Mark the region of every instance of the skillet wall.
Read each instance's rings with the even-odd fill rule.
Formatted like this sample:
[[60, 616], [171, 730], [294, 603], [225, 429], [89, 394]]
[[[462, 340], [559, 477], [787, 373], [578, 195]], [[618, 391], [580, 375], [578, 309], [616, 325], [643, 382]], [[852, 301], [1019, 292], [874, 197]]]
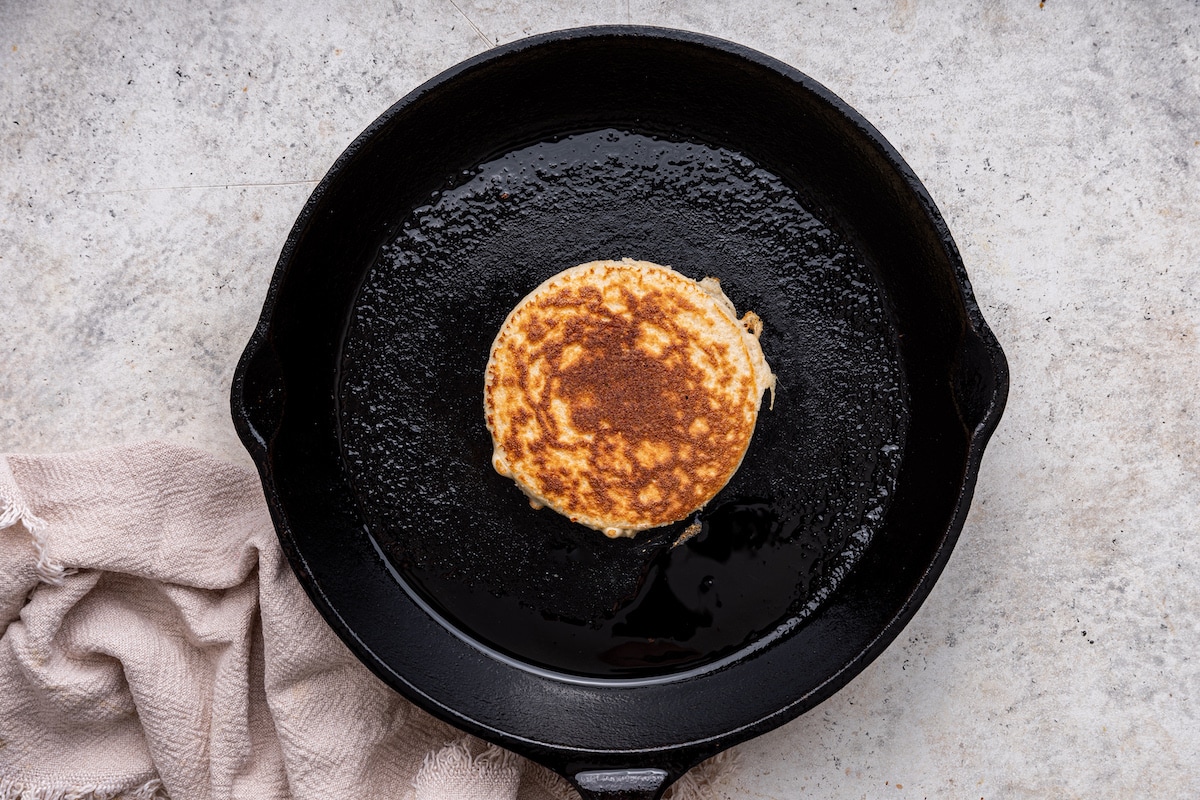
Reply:
[[[962, 522], [974, 477], [968, 437], [996, 402], [995, 379], [960, 290], [961, 268], [943, 223], [914, 177], [889, 161], [891, 149], [814, 83], [800, 91], [795, 72], [731, 45], [724, 53], [688, 41], [594, 32], [553, 42], [512, 46], [502, 61], [475, 60], [435, 80], [379, 119], [337, 162], [302, 214], [284, 250], [256, 342], [247, 352], [241, 393], [251, 427], [267, 437], [259, 443], [242, 429], [263, 470], [270, 503], [286, 549], [310, 594], [353, 649], [391, 684], [456, 724], [562, 768], [626, 763], [622, 754], [688, 744], [680, 758], [687, 762], [784, 722], [832, 694], [883, 650], [919, 605], [943, 565]], [[341, 470], [335, 418], [336, 370], [346, 315], [359, 282], [407, 208], [422, 201], [456, 171], [544, 137], [612, 126], [698, 139], [742, 152], [798, 186], [808, 188], [817, 213], [836, 222], [873, 264], [899, 329], [912, 413], [909, 439], [893, 505], [867, 554], [828, 604], [799, 631], [725, 669], [696, 678], [640, 686], [558, 681], [499, 664], [471, 649], [412, 607], [397, 619], [397, 591], [368, 542]], [[361, 574], [362, 564], [378, 565], [372, 574]]]

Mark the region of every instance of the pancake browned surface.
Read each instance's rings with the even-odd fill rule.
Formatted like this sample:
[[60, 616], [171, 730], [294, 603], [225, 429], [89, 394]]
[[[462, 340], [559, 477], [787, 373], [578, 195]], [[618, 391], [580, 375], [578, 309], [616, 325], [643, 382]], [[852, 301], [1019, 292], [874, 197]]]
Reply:
[[739, 466], [753, 434], [762, 393], [775, 384], [757, 339], [762, 324], [752, 312], [741, 320], [713, 277], [698, 283], [663, 265], [627, 260], [590, 262], [556, 274], [523, 299], [509, 315], [493, 343], [485, 377], [485, 414], [495, 447], [493, 465], [499, 473], [513, 478], [535, 506], [547, 505], [575, 521], [615, 537], [678, 521], [708, 502], [728, 481]]

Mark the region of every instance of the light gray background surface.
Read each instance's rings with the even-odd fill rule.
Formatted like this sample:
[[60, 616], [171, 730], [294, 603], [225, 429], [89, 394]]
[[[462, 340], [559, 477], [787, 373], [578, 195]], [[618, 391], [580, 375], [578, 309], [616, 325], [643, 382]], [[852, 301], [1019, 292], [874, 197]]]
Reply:
[[549, 30], [595, 23], [646, 23], [711, 33], [758, 49], [804, 70], [855, 107], [895, 145], [929, 188], [957, 239], [985, 315], [1009, 355], [1013, 381], [1007, 412], [984, 461], [974, 505], [955, 554], [934, 592], [901, 638], [842, 692], [802, 718], [739, 748], [742, 767], [718, 788], [728, 798], [1180, 798], [1200, 796], [1200, 603], [1197, 294], [1200, 284], [1200, 7], [1192, 2], [817, 2], [416, 0], [316, 3], [129, 0], [123, 3], [0, 0], [0, 450], [46, 452], [166, 437], [248, 464], [230, 424], [226, 397], [234, 365], [258, 315], [281, 243], [310, 191], [345, 146], [383, 110], [428, 77], [494, 44]]

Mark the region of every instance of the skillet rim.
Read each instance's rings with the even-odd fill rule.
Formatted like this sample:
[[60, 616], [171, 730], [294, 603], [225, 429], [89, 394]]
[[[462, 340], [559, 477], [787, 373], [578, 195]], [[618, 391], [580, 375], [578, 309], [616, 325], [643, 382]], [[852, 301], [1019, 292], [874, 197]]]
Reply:
[[[708, 755], [783, 724], [828, 698], [864, 669], [896, 638], [924, 601], [948, 561], [968, 513], [985, 446], [999, 422], [1008, 393], [1008, 366], [996, 337], [985, 323], [960, 255], [947, 226], [926, 188], [892, 145], [860, 114], [815, 80], [786, 63], [745, 46], [704, 34], [650, 26], [606, 25], [567, 29], [533, 36], [490, 49], [457, 64], [426, 81], [388, 108], [345, 148], [307, 200], [283, 245], [259, 319], [234, 373], [231, 402], [235, 427], [258, 469], [271, 514], [283, 548], [307, 594], [330, 625], [365, 665], [412, 701], [454, 725], [553, 765], [584, 756], [602, 760], [607, 757], [673, 753], [689, 765]], [[247, 381], [269, 344], [280, 291], [288, 276], [288, 268], [330, 189], [369, 142], [394, 118], [446, 84], [495, 61], [545, 45], [605, 37], [661, 40], [715, 49], [775, 73], [808, 92], [844, 117], [891, 166], [919, 204], [922, 215], [946, 252], [969, 325], [963, 336], [973, 341], [985, 355], [992, 383], [978, 422], [967, 433], [963, 476], [949, 523], [929, 563], [902, 604], [868, 645], [827, 679], [784, 706], [753, 721], [710, 736], [662, 746], [599, 750], [534, 740], [501, 730], [470, 717], [430, 696], [385, 663], [361, 641], [321, 589], [295, 543], [275, 482], [270, 439], [254, 422], [247, 395]], [[618, 682], [597, 680], [606, 685]]]

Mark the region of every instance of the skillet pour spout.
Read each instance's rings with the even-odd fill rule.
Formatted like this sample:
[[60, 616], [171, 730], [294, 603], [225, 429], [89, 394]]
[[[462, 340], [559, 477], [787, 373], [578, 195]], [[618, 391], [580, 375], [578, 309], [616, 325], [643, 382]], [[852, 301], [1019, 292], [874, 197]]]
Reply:
[[[301, 212], [283, 248], [260, 319], [233, 377], [234, 426], [257, 465], [282, 548], [315, 606], [352, 651], [386, 683], [432, 715], [556, 770], [590, 800], [651, 800], [701, 760], [799, 716], [842, 688], [894, 640], [929, 594], [962, 531], [987, 441], [998, 424], [1008, 392], [1007, 360], [980, 311], [950, 232], [925, 187], [881, 133], [827, 89], [787, 64], [730, 42], [682, 31], [622, 26], [559, 31], [494, 48], [435, 77], [387, 110], [340, 155]], [[680, 531], [669, 527], [614, 541], [529, 506], [514, 487], [490, 468], [490, 439], [482, 415], [483, 372], [491, 339], [515, 301], [552, 274], [585, 261], [628, 256], [671, 265], [695, 278], [717, 274], [734, 303], [763, 317], [762, 347], [780, 382], [774, 410], [763, 413], [743, 466], [700, 517], [702, 532], [672, 550]]]

